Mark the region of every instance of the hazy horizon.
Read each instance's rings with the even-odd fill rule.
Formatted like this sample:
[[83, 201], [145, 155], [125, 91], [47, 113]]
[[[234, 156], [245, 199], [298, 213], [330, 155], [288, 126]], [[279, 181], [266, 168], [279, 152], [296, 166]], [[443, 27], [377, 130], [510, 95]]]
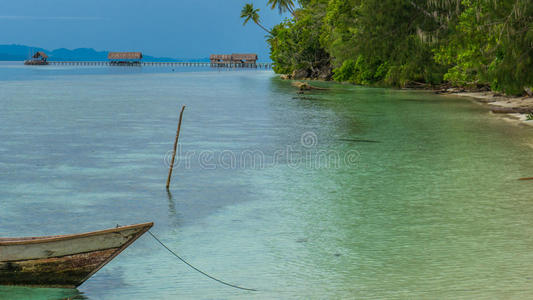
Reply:
[[267, 27], [271, 27], [283, 20], [284, 16], [279, 15], [277, 10], [272, 10], [266, 6], [266, 0], [232, 0], [224, 2], [219, 0], [202, 0], [191, 2], [178, 2], [167, 0], [154, 0], [148, 5], [139, 0], [118, 0], [111, 2], [100, 0], [89, 2], [72, 2], [64, 0], [53, 0], [44, 5], [42, 1], [30, 0], [21, 0], [16, 2], [5, 3], [0, 18], [0, 23], [4, 28], [8, 28], [0, 38], [0, 44], [12, 44], [43, 48], [51, 50], [63, 48], [69, 49], [92, 48], [98, 51], [140, 51], [153, 56], [191, 59], [208, 57], [211, 53], [233, 53], [238, 52], [257, 53], [262, 60], [267, 59], [269, 54], [268, 46], [265, 41], [265, 32], [252, 22], [243, 27], [239, 12], [244, 4], [252, 2], [259, 9], [262, 23]]

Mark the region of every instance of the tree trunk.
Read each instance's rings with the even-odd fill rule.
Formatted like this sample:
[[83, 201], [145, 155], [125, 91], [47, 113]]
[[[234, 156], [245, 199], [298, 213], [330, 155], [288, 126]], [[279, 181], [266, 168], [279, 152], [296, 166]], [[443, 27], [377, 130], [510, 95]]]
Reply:
[[265, 31], [270, 34], [271, 34], [271, 31], [266, 28], [261, 24], [258, 22], [256, 22], [257, 25]]

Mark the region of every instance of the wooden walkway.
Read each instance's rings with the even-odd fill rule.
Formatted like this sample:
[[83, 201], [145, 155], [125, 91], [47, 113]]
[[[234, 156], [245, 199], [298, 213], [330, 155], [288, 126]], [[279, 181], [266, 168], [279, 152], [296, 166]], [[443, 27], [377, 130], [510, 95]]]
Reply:
[[[143, 66], [166, 67], [203, 67], [226, 68], [249, 68], [264, 69], [268, 69], [272, 68], [272, 63], [257, 63], [253, 64], [243, 63], [221, 63], [199, 62], [141, 62], [137, 64], [121, 65], [122, 66]], [[48, 64], [53, 65], [85, 66], [111, 66], [112, 64], [108, 61], [48, 61]]]

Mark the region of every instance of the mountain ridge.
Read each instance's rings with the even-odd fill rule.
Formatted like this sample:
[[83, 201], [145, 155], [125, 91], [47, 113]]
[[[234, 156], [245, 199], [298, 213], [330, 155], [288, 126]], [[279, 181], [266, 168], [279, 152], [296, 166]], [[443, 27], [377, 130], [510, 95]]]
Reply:
[[[37, 51], [44, 51], [49, 57], [48, 59], [52, 61], [107, 61], [107, 56], [109, 51], [98, 51], [92, 48], [78, 48], [74, 49], [60, 48], [52, 50], [48, 50], [43, 48], [14, 44], [4, 44], [0, 46], [0, 61], [25, 61], [30, 55], [30, 53], [34, 53]], [[143, 54], [143, 61], [152, 61], [150, 62], [165, 61], [171, 62], [175, 61], [198, 62], [205, 62], [209, 61], [209, 58], [195, 58], [197, 59], [185, 58], [155, 57], [156, 56], [145, 55]]]

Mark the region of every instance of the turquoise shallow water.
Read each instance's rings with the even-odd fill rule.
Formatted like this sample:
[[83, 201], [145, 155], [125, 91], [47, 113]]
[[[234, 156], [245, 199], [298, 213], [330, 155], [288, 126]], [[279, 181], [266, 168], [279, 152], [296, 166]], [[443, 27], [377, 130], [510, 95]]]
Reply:
[[[55, 299], [78, 296], [93, 299], [187, 299], [314, 298], [415, 299], [442, 298], [484, 299], [489, 298], [528, 298], [533, 296], [533, 184], [515, 179], [533, 176], [533, 129], [505, 122], [487, 113], [486, 109], [465, 99], [437, 96], [424, 92], [390, 90], [323, 83], [332, 90], [298, 95], [288, 82], [279, 80], [269, 71], [223, 71], [172, 69], [28, 67], [10, 63], [0, 65], [0, 236], [30, 236], [81, 232], [146, 221], [155, 221], [153, 232], [190, 262], [209, 273], [233, 283], [259, 289], [259, 293], [234, 290], [207, 279], [179, 262], [145, 235], [76, 290], [0, 287], [0, 299]], [[180, 150], [170, 196], [164, 188], [179, 108], [187, 104], [180, 139]]]

